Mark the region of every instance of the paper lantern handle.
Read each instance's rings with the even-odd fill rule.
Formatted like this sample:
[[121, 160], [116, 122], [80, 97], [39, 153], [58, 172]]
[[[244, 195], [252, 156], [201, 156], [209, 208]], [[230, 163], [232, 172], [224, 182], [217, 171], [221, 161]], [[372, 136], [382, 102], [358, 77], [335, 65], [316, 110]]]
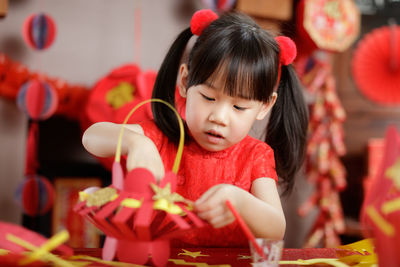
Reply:
[[164, 104], [170, 108], [175, 114], [177, 117], [179, 125], [180, 131], [180, 137], [177, 152], [173, 166], [172, 171], [176, 174], [177, 174], [179, 167], [183, 151], [184, 139], [184, 129], [183, 122], [179, 114], [175, 108], [172, 105], [165, 101], [160, 99], [148, 99], [141, 102], [134, 107], [132, 109], [125, 118], [122, 124], [118, 140], [117, 147], [115, 155], [115, 162], [120, 162], [122, 137], [124, 130], [124, 126], [128, 121], [131, 116], [137, 109], [145, 104], [152, 102], [158, 102]]

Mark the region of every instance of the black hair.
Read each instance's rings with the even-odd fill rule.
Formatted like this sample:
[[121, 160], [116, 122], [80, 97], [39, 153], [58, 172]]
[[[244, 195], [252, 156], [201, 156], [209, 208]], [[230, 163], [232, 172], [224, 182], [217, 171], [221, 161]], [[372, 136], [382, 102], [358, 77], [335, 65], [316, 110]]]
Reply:
[[[279, 46], [271, 34], [260, 28], [249, 16], [236, 12], [230, 12], [222, 15], [208, 26], [197, 39], [190, 52], [188, 62], [188, 81], [187, 88], [207, 82], [212, 85], [217, 75], [224, 77], [222, 90], [229, 95], [265, 102], [270, 101], [273, 92], [279, 82], [277, 101], [272, 109], [267, 127], [266, 142], [274, 149], [277, 173], [285, 185], [286, 192], [290, 191], [293, 185], [293, 178], [302, 165], [306, 141], [308, 122], [308, 112], [296, 74], [291, 66], [282, 66], [281, 80], [277, 82], [279, 63]], [[156, 79], [153, 91], [152, 98], [160, 98], [175, 106], [175, 99], [176, 81], [183, 53], [192, 35], [189, 27], [179, 34], [169, 50], [161, 66]], [[178, 121], [173, 112], [164, 105], [153, 103], [152, 108], [154, 119], [157, 125], [170, 140], [178, 142], [179, 134]]]

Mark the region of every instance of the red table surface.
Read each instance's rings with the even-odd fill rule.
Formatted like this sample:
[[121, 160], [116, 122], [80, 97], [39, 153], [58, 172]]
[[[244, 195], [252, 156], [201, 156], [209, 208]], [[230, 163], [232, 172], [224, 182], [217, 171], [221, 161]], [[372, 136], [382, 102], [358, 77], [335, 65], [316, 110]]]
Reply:
[[[206, 263], [211, 266], [220, 265], [241, 266], [251, 266], [250, 252], [248, 248], [196, 248], [171, 248], [170, 260], [166, 266], [189, 266], [186, 264], [175, 264], [173, 260], [177, 259], [186, 261], [184, 263], [191, 262]], [[283, 248], [282, 260], [294, 260], [303, 259], [303, 260], [319, 258], [337, 258], [341, 250], [333, 248], [311, 248], [301, 249]], [[86, 255], [101, 258], [101, 249], [97, 248], [84, 248], [82, 249], [74, 249], [75, 255]], [[207, 256], [199, 256], [195, 258], [194, 257], [180, 254], [184, 252], [183, 249], [192, 252], [201, 252], [201, 254]], [[296, 265], [279, 265], [282, 266], [298, 266]]]

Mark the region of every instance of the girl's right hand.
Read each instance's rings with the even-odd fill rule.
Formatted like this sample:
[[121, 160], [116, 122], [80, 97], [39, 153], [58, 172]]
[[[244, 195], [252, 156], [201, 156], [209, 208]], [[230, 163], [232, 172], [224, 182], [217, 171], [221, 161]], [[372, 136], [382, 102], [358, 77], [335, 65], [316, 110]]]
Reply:
[[164, 177], [165, 172], [163, 163], [159, 153], [154, 143], [150, 139], [145, 136], [141, 135], [137, 135], [134, 137], [140, 140], [135, 140], [135, 145], [129, 147], [127, 155], [127, 170], [129, 171], [135, 168], [145, 168], [152, 172], [158, 182], [160, 180]]

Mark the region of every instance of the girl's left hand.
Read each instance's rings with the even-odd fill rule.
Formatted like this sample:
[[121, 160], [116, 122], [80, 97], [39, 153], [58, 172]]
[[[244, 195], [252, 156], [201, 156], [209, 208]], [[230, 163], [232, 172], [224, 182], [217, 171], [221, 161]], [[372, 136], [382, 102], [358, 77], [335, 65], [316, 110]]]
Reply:
[[[238, 205], [240, 201], [240, 198], [245, 191], [238, 187], [233, 185], [225, 184], [220, 184], [215, 186], [214, 186], [204, 193], [195, 203], [195, 209], [199, 217], [209, 222], [215, 228], [220, 228], [232, 223], [235, 219], [235, 218], [229, 208], [227, 206], [225, 201], [229, 199], [232, 204], [238, 209]], [[239, 214], [241, 212], [238, 210]]]

